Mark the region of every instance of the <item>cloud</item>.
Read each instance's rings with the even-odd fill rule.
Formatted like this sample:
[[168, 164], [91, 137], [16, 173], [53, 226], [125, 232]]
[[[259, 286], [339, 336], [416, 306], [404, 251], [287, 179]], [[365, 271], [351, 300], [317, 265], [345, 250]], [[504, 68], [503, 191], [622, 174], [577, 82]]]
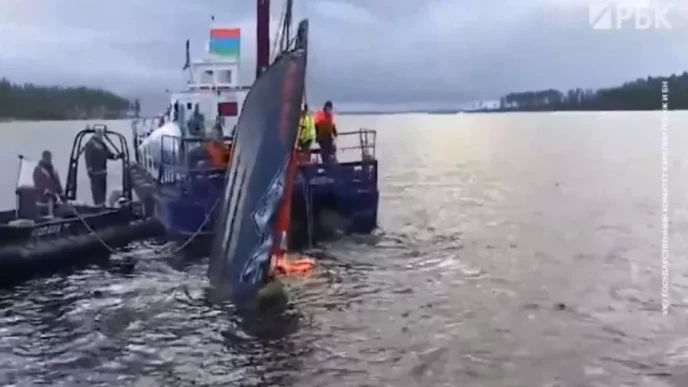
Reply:
[[[597, 87], [611, 85], [639, 77], [682, 71], [688, 62], [688, 51], [683, 49], [683, 37], [687, 34], [686, 8], [675, 7], [667, 14], [673, 30], [633, 30], [632, 20], [625, 23], [622, 30], [603, 31], [593, 30], [588, 21], [588, 0], [412, 0], [295, 0], [295, 18], [308, 17], [311, 22], [311, 46], [308, 71], [308, 92], [311, 100], [331, 99], [344, 105], [449, 105], [479, 99], [492, 99], [512, 91], [542, 88]], [[255, 61], [255, 3], [251, 0], [2, 0], [0, 7], [0, 74], [21, 82], [98, 85], [131, 95], [142, 95], [165, 103], [164, 90], [182, 86], [183, 41], [190, 37], [194, 56], [202, 54], [211, 14], [217, 19], [242, 28], [242, 76], [246, 83], [251, 83]], [[273, 0], [272, 15], [274, 32], [284, 2]]]

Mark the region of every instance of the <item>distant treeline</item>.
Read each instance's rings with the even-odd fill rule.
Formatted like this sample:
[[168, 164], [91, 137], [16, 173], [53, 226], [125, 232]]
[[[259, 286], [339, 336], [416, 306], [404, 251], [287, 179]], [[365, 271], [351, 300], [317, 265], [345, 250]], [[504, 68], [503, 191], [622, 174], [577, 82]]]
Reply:
[[140, 104], [138, 100], [131, 101], [108, 91], [83, 87], [47, 87], [30, 84], [19, 85], [13, 84], [3, 77], [0, 81], [0, 119], [39, 120], [100, 119], [114, 119], [128, 116], [137, 115], [140, 110]]
[[574, 89], [563, 92], [553, 89], [515, 93], [511, 93], [500, 99], [500, 107], [497, 111], [580, 111], [647, 110], [662, 110], [662, 85], [665, 80], [668, 85], [668, 109], [673, 110], [679, 110], [688, 109], [688, 71], [678, 75], [674, 74], [668, 77], [651, 77], [625, 83], [621, 86], [596, 90], [588, 89]]

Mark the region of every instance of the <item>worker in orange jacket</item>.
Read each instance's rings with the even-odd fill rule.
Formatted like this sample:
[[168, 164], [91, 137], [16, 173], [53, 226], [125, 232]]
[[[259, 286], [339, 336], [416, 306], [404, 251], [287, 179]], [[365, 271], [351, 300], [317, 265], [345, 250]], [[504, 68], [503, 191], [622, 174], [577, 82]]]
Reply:
[[226, 169], [231, 158], [232, 146], [224, 143], [223, 130], [221, 126], [213, 128], [211, 134], [211, 138], [204, 142], [206, 152], [207, 152], [211, 168], [216, 169]]
[[338, 135], [334, 118], [333, 109], [333, 105], [331, 101], [327, 101], [324, 105], [322, 110], [318, 111], [314, 118], [317, 140], [320, 147], [320, 152], [323, 163], [328, 163], [331, 161], [336, 161], [336, 154], [335, 143], [334, 141]]

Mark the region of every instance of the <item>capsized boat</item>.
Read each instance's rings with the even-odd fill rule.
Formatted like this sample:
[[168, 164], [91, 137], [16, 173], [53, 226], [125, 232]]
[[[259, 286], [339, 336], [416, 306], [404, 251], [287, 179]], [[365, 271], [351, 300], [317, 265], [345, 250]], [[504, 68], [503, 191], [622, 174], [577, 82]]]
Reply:
[[224, 198], [218, 214], [208, 274], [212, 286], [219, 289], [227, 287], [236, 306], [254, 298], [261, 287], [267, 283], [270, 273], [271, 257], [285, 246], [287, 230], [284, 223], [278, 221], [279, 209], [286, 205], [291, 195], [289, 187], [294, 176], [289, 176], [290, 167], [296, 164], [295, 147], [299, 131], [300, 114], [304, 90], [307, 56], [307, 44], [308, 22], [304, 20], [299, 25], [294, 48], [284, 53], [256, 80], [248, 94], [237, 127], [233, 154], [228, 172]]

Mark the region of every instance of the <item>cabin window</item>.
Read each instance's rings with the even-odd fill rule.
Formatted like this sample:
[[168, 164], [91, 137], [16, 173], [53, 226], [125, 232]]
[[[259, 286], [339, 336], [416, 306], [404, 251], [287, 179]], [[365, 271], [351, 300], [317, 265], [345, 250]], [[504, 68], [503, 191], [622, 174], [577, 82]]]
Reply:
[[238, 114], [238, 104], [235, 102], [221, 102], [223, 103], [218, 103], [218, 115], [224, 117], [236, 117]]
[[232, 72], [233, 71], [229, 70], [218, 71], [218, 83], [223, 84], [231, 84], [232, 82]]
[[206, 84], [210, 84], [214, 83], [213, 80], [213, 71], [211, 70], [205, 70], [201, 75], [201, 82], [199, 83]]
[[193, 110], [192, 109], [192, 103], [188, 102], [186, 105], [186, 109], [189, 111]]

